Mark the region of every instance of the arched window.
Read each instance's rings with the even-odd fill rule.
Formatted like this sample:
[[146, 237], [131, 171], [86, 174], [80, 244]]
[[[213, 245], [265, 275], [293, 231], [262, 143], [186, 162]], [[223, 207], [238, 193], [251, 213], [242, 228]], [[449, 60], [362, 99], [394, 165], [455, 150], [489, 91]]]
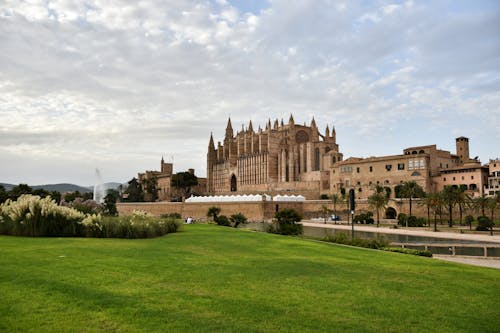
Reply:
[[235, 175], [233, 174], [231, 177], [231, 183], [230, 187], [231, 185], [230, 191], [232, 192], [236, 192], [237, 190], [237, 180]]

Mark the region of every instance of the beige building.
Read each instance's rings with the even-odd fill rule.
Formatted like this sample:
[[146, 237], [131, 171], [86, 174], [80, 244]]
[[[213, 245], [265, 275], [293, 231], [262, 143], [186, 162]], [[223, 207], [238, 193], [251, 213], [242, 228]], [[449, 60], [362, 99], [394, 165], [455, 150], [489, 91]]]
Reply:
[[470, 161], [459, 166], [453, 168], [441, 170], [440, 174], [433, 177], [433, 181], [435, 184], [435, 191], [441, 191], [446, 186], [451, 186], [463, 188], [470, 195], [474, 197], [480, 196], [484, 194], [484, 188], [488, 182], [488, 166], [481, 166], [479, 161], [472, 162]]
[[[162, 158], [160, 164], [160, 171], [146, 171], [143, 173], [138, 173], [138, 181], [143, 187], [145, 194], [145, 201], [151, 201], [151, 193], [147, 192], [147, 182], [156, 179], [158, 194], [158, 201], [162, 201], [181, 200], [185, 193], [172, 186], [173, 167], [173, 163], [165, 163], [163, 157]], [[201, 195], [206, 194], [206, 187], [207, 185], [206, 178], [198, 178], [198, 185], [191, 189], [192, 194]], [[189, 172], [194, 175], [194, 169], [188, 169]]]
[[487, 168], [481, 166], [479, 161], [469, 158], [469, 139], [464, 137], [458, 137], [456, 141], [456, 155], [447, 151], [438, 149], [435, 145], [420, 146], [403, 149], [403, 154], [379, 157], [359, 158], [352, 158], [336, 163], [331, 169], [330, 185], [332, 193], [340, 193], [343, 189], [355, 188], [358, 199], [365, 199], [372, 194], [376, 184], [390, 189], [391, 197], [395, 196], [395, 187], [404, 182], [413, 180], [423, 188], [425, 192], [439, 191], [446, 185], [457, 186], [464, 185], [472, 195], [482, 195], [483, 187], [486, 182]]
[[231, 120], [228, 121], [224, 140], [215, 146], [213, 136], [210, 137], [207, 158], [207, 180], [208, 192], [212, 194], [257, 193], [267, 193], [271, 194], [286, 193], [300, 194], [309, 199], [319, 198], [321, 194], [329, 194], [330, 188], [330, 169], [332, 164], [342, 160], [342, 155], [336, 142], [335, 128], [331, 132], [327, 125], [324, 134], [320, 133], [313, 118], [310, 126], [295, 124], [292, 115], [287, 125], [275, 119], [274, 126], [269, 119], [264, 130], [260, 128], [255, 132], [251, 121], [247, 127], [234, 135]]
[[500, 159], [496, 158], [498, 159], [492, 160], [490, 160], [488, 165], [489, 169], [489, 173], [486, 185], [485, 186], [485, 194], [489, 196], [493, 196], [497, 193], [500, 192]]

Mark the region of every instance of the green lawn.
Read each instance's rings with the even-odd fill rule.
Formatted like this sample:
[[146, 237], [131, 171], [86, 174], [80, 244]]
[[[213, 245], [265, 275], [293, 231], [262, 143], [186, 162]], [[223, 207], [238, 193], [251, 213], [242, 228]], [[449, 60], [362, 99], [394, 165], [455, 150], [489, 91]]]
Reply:
[[344, 331], [411, 332], [498, 332], [500, 325], [500, 270], [461, 265], [408, 255], [347, 247], [301, 239], [208, 225], [184, 226], [180, 232], [155, 239], [135, 240], [112, 239], [0, 237], [0, 332], [340, 332]]

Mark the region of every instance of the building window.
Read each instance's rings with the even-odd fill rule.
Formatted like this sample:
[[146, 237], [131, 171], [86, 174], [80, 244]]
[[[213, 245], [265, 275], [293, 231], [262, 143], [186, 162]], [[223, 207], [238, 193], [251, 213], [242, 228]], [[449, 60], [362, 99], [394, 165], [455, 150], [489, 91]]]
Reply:
[[384, 184], [385, 183], [387, 185], [390, 183], [389, 180], [385, 180]]
[[370, 173], [371, 172], [373, 171], [373, 167], [371, 165], [369, 168]]
[[453, 181], [455, 181], [455, 177], [453, 177]]
[[471, 179], [474, 179], [474, 176], [472, 174]]
[[398, 163], [398, 170], [404, 170], [404, 168], [405, 164], [403, 163]]
[[385, 167], [387, 171], [390, 171], [392, 169], [392, 165], [391, 164], [387, 164]]
[[372, 184], [371, 180], [369, 183], [369, 186], [373, 185]]
[[408, 162], [408, 168], [409, 170], [413, 170], [414, 166], [413, 161], [411, 158]]
[[360, 168], [358, 166], [356, 169], [357, 173], [360, 173]]
[[446, 178], [443, 178], [443, 181], [446, 181]]
[[425, 168], [425, 164], [424, 159], [420, 159], [420, 169], [424, 169]]
[[357, 183], [357, 186], [361, 186], [361, 184], [359, 180]]
[[460, 177], [463, 179], [461, 180], [464, 180], [464, 176]]

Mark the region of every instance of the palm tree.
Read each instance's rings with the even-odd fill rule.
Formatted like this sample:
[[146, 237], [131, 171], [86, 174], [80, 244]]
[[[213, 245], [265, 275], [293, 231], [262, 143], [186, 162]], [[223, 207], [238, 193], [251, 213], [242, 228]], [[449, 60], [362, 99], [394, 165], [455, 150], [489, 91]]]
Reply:
[[471, 197], [466, 193], [464, 188], [460, 187], [458, 190], [456, 198], [456, 202], [459, 208], [460, 225], [463, 225], [463, 211], [469, 208], [470, 206], [471, 201]]
[[474, 203], [473, 204], [475, 209], [481, 209], [481, 215], [484, 216], [485, 216], [485, 209], [487, 205], [488, 201], [488, 197], [484, 194], [479, 197], [473, 199]]
[[217, 222], [218, 215], [221, 211], [222, 210], [218, 207], [212, 206], [208, 208], [207, 217], [212, 217], [213, 221]]
[[424, 192], [423, 188], [414, 181], [407, 181], [402, 184], [401, 189], [401, 194], [403, 198], [408, 198], [409, 200], [409, 216], [412, 216], [412, 199], [415, 198], [419, 198], [423, 197], [424, 193]]
[[324, 224], [326, 224], [328, 214], [332, 211], [325, 205], [322, 205], [321, 210], [324, 220]]
[[[371, 207], [376, 210], [377, 216], [377, 227], [379, 227], [379, 220], [380, 210], [385, 208], [387, 206], [388, 200], [388, 199], [384, 190], [381, 186], [377, 186], [374, 193], [368, 197], [368, 201]], [[378, 187], [380, 187], [381, 191], [378, 191]]]
[[438, 231], [437, 230], [437, 214], [441, 212], [442, 202], [442, 198], [440, 193], [434, 192], [430, 193], [427, 197], [429, 207], [432, 208], [434, 217], [434, 232]]
[[332, 197], [333, 209], [333, 213], [337, 216], [336, 210], [336, 206], [337, 204], [342, 202], [342, 197], [337, 194], [333, 194]]
[[453, 220], [452, 215], [453, 207], [455, 206], [457, 199], [456, 200], [458, 190], [454, 187], [450, 186], [445, 186], [441, 192], [444, 203], [448, 208], [449, 214], [449, 227], [453, 227]]
[[427, 223], [429, 227], [430, 225], [430, 213], [432, 208], [433, 210], [434, 206], [434, 197], [435, 196], [431, 195], [435, 193], [427, 193], [422, 199], [420, 203], [420, 205], [426, 206], [427, 210]]
[[491, 233], [492, 236], [493, 234], [494, 216], [494, 214], [495, 210], [499, 207], [497, 198], [493, 197], [492, 197], [490, 198], [489, 198], [487, 203], [486, 205], [489, 210], [490, 208], [491, 216], [490, 214], [490, 219], [492, 224], [490, 229]]

